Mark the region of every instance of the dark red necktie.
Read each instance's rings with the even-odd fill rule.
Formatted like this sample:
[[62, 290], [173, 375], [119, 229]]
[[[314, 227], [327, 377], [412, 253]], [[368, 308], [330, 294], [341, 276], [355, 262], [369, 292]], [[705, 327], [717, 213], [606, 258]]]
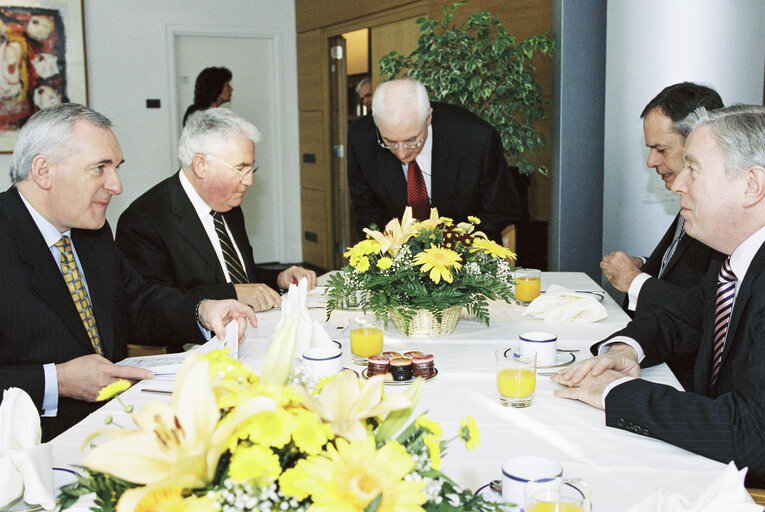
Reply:
[[415, 159], [408, 164], [407, 181], [407, 204], [412, 207], [412, 214], [415, 219], [420, 220], [425, 220], [429, 218], [430, 214], [430, 203], [428, 197], [426, 185], [421, 171]]

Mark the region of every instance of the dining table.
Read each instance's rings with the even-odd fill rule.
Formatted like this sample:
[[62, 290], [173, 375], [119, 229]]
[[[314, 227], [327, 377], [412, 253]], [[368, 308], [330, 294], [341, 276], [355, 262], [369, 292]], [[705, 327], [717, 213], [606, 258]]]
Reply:
[[[680, 494], [692, 502], [722, 473], [726, 465], [659, 440], [606, 426], [604, 412], [581, 402], [557, 397], [552, 393], [560, 387], [549, 379], [556, 368], [538, 368], [534, 403], [526, 408], [505, 407], [497, 401], [495, 350], [517, 346], [519, 334], [529, 331], [545, 331], [557, 335], [559, 352], [556, 364], [564, 365], [590, 357], [590, 347], [627, 324], [630, 319], [616, 302], [594, 281], [582, 272], [542, 272], [542, 294], [552, 283], [590, 294], [605, 307], [608, 317], [593, 323], [565, 322], [553, 323], [523, 316], [526, 306], [494, 300], [490, 304], [490, 326], [463, 315], [453, 333], [431, 338], [410, 338], [396, 330], [390, 321], [384, 331], [384, 350], [402, 352], [417, 350], [434, 355], [437, 375], [424, 383], [422, 394], [414, 414], [425, 413], [442, 426], [446, 438], [457, 434], [462, 417], [472, 416], [480, 429], [480, 446], [469, 452], [459, 440], [452, 443], [443, 459], [442, 471], [460, 485], [497, 499], [488, 486], [492, 480], [501, 479], [501, 465], [507, 459], [520, 456], [540, 456], [558, 461], [562, 465], [564, 479], [580, 478], [592, 489], [592, 512], [624, 511], [657, 491]], [[153, 379], [139, 382], [119, 397], [121, 401], [113, 400], [52, 441], [55, 466], [74, 468], [84, 460], [81, 445], [89, 433], [103, 427], [106, 416], [123, 427], [132, 426], [132, 421], [121, 405], [129, 403], [139, 410], [148, 399], [170, 400], [169, 395], [152, 393], [145, 390], [170, 391], [173, 382]], [[344, 366], [362, 375], [364, 367], [352, 364], [348, 327], [350, 319], [363, 313], [356, 309], [337, 309], [327, 318], [325, 309], [326, 297], [314, 292], [309, 294], [307, 305], [312, 319], [322, 323], [329, 337], [342, 343]], [[249, 327], [238, 357], [260, 374], [270, 341], [281, 315], [279, 308], [257, 314], [258, 327]], [[681, 388], [669, 368], [664, 364], [641, 370], [641, 378]], [[92, 502], [81, 498], [70, 510], [86, 511]], [[386, 384], [386, 393], [400, 392], [403, 387]], [[320, 278], [319, 291], [326, 282], [326, 275]]]

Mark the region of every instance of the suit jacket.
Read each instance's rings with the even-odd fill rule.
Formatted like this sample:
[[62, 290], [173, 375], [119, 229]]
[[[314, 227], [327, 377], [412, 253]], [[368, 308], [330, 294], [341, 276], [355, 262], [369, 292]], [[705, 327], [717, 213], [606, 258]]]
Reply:
[[[177, 173], [159, 183], [134, 201], [121, 215], [117, 225], [116, 244], [144, 278], [149, 282], [173, 287], [201, 298], [225, 299], [236, 298], [234, 285], [226, 282], [225, 275], [208, 236], [190, 200], [183, 189]], [[261, 270], [254, 264], [252, 248], [247, 236], [242, 208], [236, 207], [223, 214], [233, 238], [241, 253], [250, 283], [260, 279], [275, 288], [277, 272]]]
[[[458, 222], [466, 220], [469, 214], [481, 218], [480, 229], [493, 239], [500, 242], [500, 233], [507, 225], [516, 223], [522, 216], [515, 180], [505, 160], [500, 137], [493, 127], [467, 110], [453, 105], [434, 103], [432, 122], [432, 154], [431, 199], [432, 206], [437, 207], [440, 215], [449, 217]], [[401, 163], [393, 153], [379, 146], [376, 127], [372, 117], [368, 115], [352, 124], [348, 134], [348, 176], [355, 226], [363, 237], [362, 229], [374, 223], [381, 229], [394, 217], [401, 217], [406, 206], [407, 186]]]
[[[0, 389], [16, 386], [26, 391], [41, 411], [43, 402], [44, 384], [43, 364], [65, 362], [78, 357], [95, 353], [57, 264], [15, 187], [0, 195], [0, 255], [0, 289], [4, 291], [0, 296]], [[107, 223], [99, 230], [72, 229], [71, 238], [76, 249], [88, 287], [91, 302], [105, 357], [115, 362], [125, 358], [127, 341], [137, 340], [141, 343], [179, 346], [200, 334], [194, 319], [196, 301], [171, 289], [148, 285], [116, 249]], [[57, 417], [41, 417], [44, 441], [51, 438], [80, 420], [98, 406], [77, 400], [60, 398]]]
[[698, 284], [706, 273], [712, 260], [723, 261], [725, 257], [702, 243], [686, 234], [680, 240], [674, 253], [668, 263], [664, 274], [661, 279], [658, 278], [661, 262], [667, 249], [672, 242], [679, 219], [679, 213], [661, 240], [643, 266], [642, 271], [653, 276], [644, 283], [639, 293], [635, 314], [650, 313], [680, 299], [687, 289]]
[[693, 452], [723, 462], [734, 460], [739, 468], [748, 466], [747, 486], [765, 487], [765, 392], [765, 305], [765, 244], [754, 257], [738, 290], [729, 326], [718, 382], [714, 388], [710, 387], [713, 351], [716, 287], [721, 264], [714, 261], [701, 284], [691, 289], [677, 302], [648, 316], [641, 316], [615, 335], [628, 336], [638, 341], [647, 355], [640, 365], [645, 367], [657, 364], [672, 356], [696, 356], [693, 393], [678, 391], [671, 387], [638, 379], [616, 386], [607, 396], [605, 405], [607, 425], [663, 440]]

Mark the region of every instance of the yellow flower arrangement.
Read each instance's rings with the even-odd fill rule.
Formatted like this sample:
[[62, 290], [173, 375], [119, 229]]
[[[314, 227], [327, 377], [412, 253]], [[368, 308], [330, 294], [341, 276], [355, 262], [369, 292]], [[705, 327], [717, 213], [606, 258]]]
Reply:
[[[503, 509], [462, 488], [439, 471], [447, 442], [441, 440], [442, 428], [424, 415], [405, 426], [420, 396], [424, 380], [418, 378], [403, 392], [383, 393], [383, 375], [362, 381], [352, 372], [342, 372], [324, 382], [318, 390], [310, 391], [299, 384], [287, 384], [290, 372], [278, 367], [265, 379], [219, 350], [203, 356], [190, 352], [179, 370], [170, 404], [153, 400], [132, 416], [137, 429], [113, 428], [95, 431], [82, 445], [101, 435], [110, 437], [85, 454], [83, 469], [87, 474], [61, 489], [60, 502], [65, 509], [81, 495], [96, 492], [95, 510], [123, 512], [187, 511], [196, 512], [290, 510], [305, 512], [436, 512], [447, 499], [452, 511], [471, 510], [499, 511]], [[286, 322], [272, 341], [267, 358], [290, 367], [294, 350], [293, 327]], [[465, 420], [457, 437], [477, 443], [475, 421]]]
[[417, 311], [428, 310], [440, 321], [442, 312], [454, 306], [465, 306], [469, 314], [489, 325], [488, 300], [499, 299], [509, 301], [513, 300], [512, 285], [513, 262], [516, 255], [508, 249], [487, 238], [485, 234], [475, 229], [481, 220], [471, 216], [467, 222], [454, 223], [452, 219], [439, 217], [437, 209], [433, 208], [428, 219], [418, 222], [411, 217], [411, 208], [407, 207], [401, 220], [392, 219], [382, 232], [364, 229], [368, 237], [347, 250], [348, 266], [329, 278], [327, 316], [337, 307], [355, 302], [357, 296], [369, 297], [369, 306], [380, 319], [386, 321], [392, 314], [400, 317], [408, 332], [409, 323]]

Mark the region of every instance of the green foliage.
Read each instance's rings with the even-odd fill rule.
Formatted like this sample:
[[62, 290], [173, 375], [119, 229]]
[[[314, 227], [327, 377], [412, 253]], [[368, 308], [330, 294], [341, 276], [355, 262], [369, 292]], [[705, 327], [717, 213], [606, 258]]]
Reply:
[[[466, 21], [458, 25], [454, 21], [454, 10], [465, 2], [461, 1], [446, 7], [441, 21], [425, 17], [416, 20], [421, 34], [416, 50], [406, 56], [394, 51], [380, 58], [380, 73], [391, 78], [406, 76], [420, 80], [429, 92], [432, 100], [464, 106], [490, 123], [499, 132], [507, 159], [519, 168], [521, 173], [529, 175], [534, 172], [535, 166], [530, 156], [546, 144], [544, 137], [532, 127], [535, 121], [547, 119], [541, 93], [541, 87], [535, 77], [535, 69], [529, 61], [538, 53], [550, 57], [554, 54], [555, 45], [549, 33], [538, 34], [516, 44], [516, 39], [507, 33], [501, 20], [487, 12], [477, 12], [470, 15]], [[537, 168], [543, 174], [547, 174], [547, 167], [541, 166]]]
[[58, 499], [62, 511], [76, 502], [80, 496], [92, 493], [96, 494], [94, 511], [109, 512], [114, 512], [119, 498], [127, 489], [137, 487], [137, 485], [117, 478], [111, 475], [90, 470], [83, 467], [78, 468], [85, 473], [85, 476], [77, 476], [76, 482], [61, 487]]

